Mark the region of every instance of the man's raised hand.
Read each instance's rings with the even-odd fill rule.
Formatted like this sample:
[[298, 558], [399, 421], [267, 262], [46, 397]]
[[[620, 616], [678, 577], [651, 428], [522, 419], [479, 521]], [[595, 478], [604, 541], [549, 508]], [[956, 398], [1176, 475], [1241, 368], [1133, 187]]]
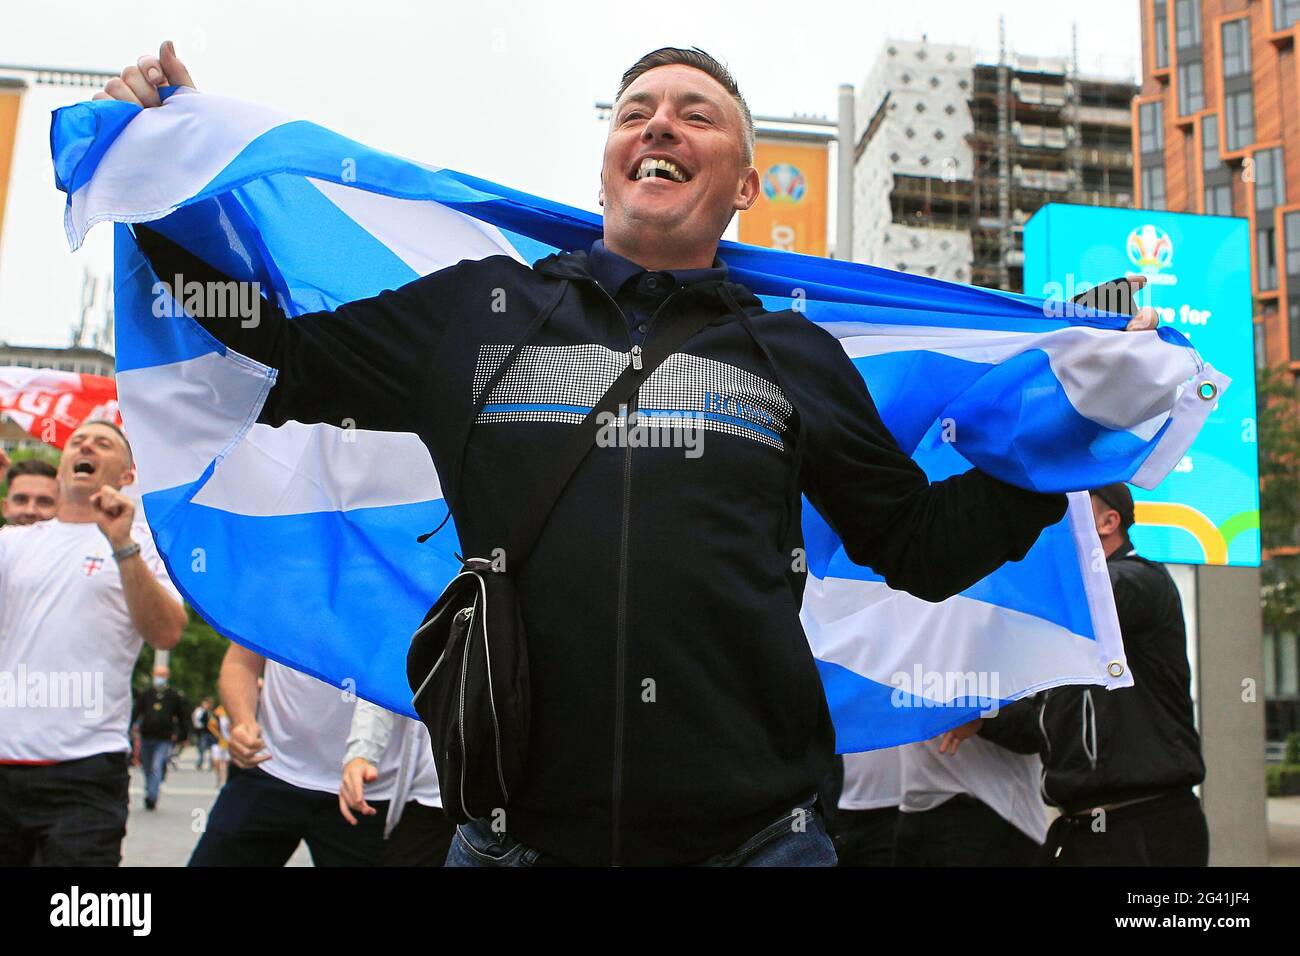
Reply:
[[158, 56], [147, 55], [140, 57], [136, 63], [123, 69], [120, 76], [109, 80], [102, 91], [96, 93], [92, 99], [114, 99], [135, 104], [144, 107], [155, 107], [161, 105], [158, 88], [171, 85], [196, 87], [188, 70], [176, 54], [172, 41], [165, 41], [160, 48]]
[[1150, 331], [1159, 326], [1159, 316], [1155, 309], [1148, 307], [1138, 307], [1136, 300], [1137, 294], [1147, 283], [1146, 276], [1131, 274], [1122, 278], [1108, 281], [1074, 297], [1071, 301], [1089, 308], [1132, 316], [1124, 331]]
[[90, 503], [94, 509], [96, 523], [115, 551], [129, 545], [132, 541], [131, 534], [136, 507], [133, 499], [106, 484], [91, 496]]

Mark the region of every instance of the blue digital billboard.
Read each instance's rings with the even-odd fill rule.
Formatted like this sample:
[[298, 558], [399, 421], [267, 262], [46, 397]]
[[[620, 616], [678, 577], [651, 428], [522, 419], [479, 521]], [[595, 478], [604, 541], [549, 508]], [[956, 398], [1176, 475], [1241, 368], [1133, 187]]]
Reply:
[[1146, 275], [1148, 283], [1137, 301], [1160, 311], [1162, 325], [1170, 325], [1186, 336], [1205, 361], [1232, 379], [1186, 456], [1155, 490], [1132, 489], [1138, 510], [1132, 542], [1140, 553], [1155, 561], [1196, 564], [1257, 566], [1260, 560], [1259, 493], [1249, 224], [1247, 219], [1155, 211], [1052, 204], [1042, 207], [1024, 226], [1024, 291], [1031, 295], [1068, 300], [1102, 282], [1132, 274]]

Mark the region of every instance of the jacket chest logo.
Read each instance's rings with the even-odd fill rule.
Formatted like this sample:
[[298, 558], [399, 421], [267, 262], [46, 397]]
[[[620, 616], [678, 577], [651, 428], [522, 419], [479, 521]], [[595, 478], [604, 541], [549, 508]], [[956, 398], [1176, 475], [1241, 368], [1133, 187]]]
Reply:
[[[644, 418], [688, 423], [695, 427], [747, 439], [782, 450], [793, 408], [780, 388], [765, 378], [730, 364], [679, 352], [669, 357], [640, 387], [639, 410]], [[526, 346], [491, 392], [478, 417], [479, 423], [541, 421], [579, 424], [628, 364], [629, 354], [594, 345], [550, 347]], [[481, 346], [476, 364], [472, 398], [475, 402], [500, 363], [509, 354], [511, 346]]]

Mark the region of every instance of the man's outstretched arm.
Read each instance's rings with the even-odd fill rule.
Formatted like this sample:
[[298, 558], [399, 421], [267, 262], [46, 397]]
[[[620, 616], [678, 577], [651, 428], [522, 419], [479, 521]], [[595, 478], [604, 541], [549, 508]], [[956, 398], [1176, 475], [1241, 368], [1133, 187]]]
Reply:
[[806, 437], [801, 484], [809, 499], [840, 537], [848, 554], [856, 563], [871, 567], [892, 587], [930, 601], [939, 601], [963, 591], [1007, 562], [1023, 558], [1044, 528], [1061, 520], [1068, 504], [1065, 494], [1043, 494], [1011, 486], [976, 469], [932, 484], [919, 466], [901, 450], [881, 419], [863, 379], [837, 341], [815, 326], [810, 334], [821, 339], [810, 353], [806, 339], [799, 351], [813, 359], [800, 376], [786, 376], [796, 409], [805, 416]]
[[[417, 279], [397, 289], [326, 311], [289, 318], [274, 299], [256, 287], [233, 296], [206, 292], [233, 288], [235, 280], [147, 225], [133, 226], [138, 244], [168, 294], [222, 344], [278, 371], [277, 381], [262, 411], [262, 421], [276, 426], [290, 420], [385, 431], [418, 431], [423, 389], [428, 385], [430, 360], [449, 314], [453, 314], [460, 270], [454, 266]], [[161, 106], [158, 87], [176, 84], [193, 88], [195, 83], [169, 41], [163, 44], [158, 56], [143, 56], [94, 96], [133, 103], [146, 109]], [[223, 313], [236, 303], [240, 314], [207, 314], [207, 307]], [[204, 295], [185, 295], [193, 282], [206, 291]], [[242, 314], [250, 301], [256, 306], [256, 316]]]
[[453, 312], [460, 272], [455, 266], [421, 277], [395, 290], [345, 304], [331, 311], [310, 313], [290, 319], [273, 299], [260, 296], [260, 290], [237, 296], [212, 295], [213, 305], [234, 300], [258, 304], [255, 321], [238, 315], [206, 314], [204, 296], [187, 296], [176, 288], [178, 277], [183, 287], [222, 288], [236, 281], [147, 225], [134, 226], [138, 244], [169, 295], [215, 338], [233, 350], [277, 370], [277, 379], [264, 407], [261, 420], [274, 426], [290, 420], [308, 423], [319, 422], [372, 430], [417, 432], [426, 404], [421, 397], [446, 319]]

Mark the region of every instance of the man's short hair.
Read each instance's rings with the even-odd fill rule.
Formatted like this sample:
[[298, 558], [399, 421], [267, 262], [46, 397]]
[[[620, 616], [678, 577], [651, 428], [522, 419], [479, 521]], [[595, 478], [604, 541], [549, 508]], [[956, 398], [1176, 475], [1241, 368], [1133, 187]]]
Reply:
[[664, 47], [644, 55], [623, 74], [616, 96], [616, 102], [640, 76], [654, 68], [671, 65], [684, 65], [703, 71], [718, 82], [730, 95], [737, 104], [741, 114], [743, 126], [743, 145], [745, 161], [752, 164], [755, 138], [754, 122], [749, 108], [731, 72], [716, 59], [699, 48], [686, 49], [671, 47]]
[[11, 486], [17, 477], [26, 476], [36, 476], [57, 479], [57, 470], [51, 463], [42, 459], [33, 458], [17, 462], [8, 469], [6, 476], [7, 485]]
[[78, 431], [86, 426], [95, 425], [107, 427], [118, 435], [121, 439], [125, 447], [128, 465], [134, 465], [133, 454], [129, 440], [122, 429], [115, 423], [109, 420], [101, 419], [93, 419], [84, 421], [74, 430]]

